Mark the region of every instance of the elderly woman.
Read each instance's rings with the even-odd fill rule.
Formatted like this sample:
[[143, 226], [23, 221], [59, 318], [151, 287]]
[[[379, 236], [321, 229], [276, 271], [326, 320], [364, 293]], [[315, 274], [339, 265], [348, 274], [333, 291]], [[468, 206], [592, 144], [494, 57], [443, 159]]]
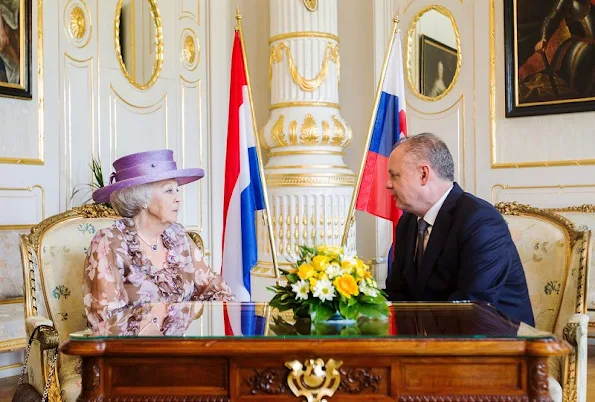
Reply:
[[171, 150], [158, 150], [128, 155], [117, 160], [113, 164], [115, 171], [110, 177], [110, 184], [95, 191], [92, 198], [99, 203], [110, 202], [117, 213], [123, 217], [111, 227], [100, 231], [94, 237], [88, 250], [84, 274], [84, 303], [88, 320], [95, 334], [141, 335], [148, 334], [180, 334], [193, 319], [193, 304], [183, 302], [207, 300], [233, 300], [233, 296], [227, 284], [204, 263], [201, 253], [186, 233], [182, 225], [176, 222], [181, 200], [178, 187], [204, 177], [203, 169], [177, 169]]

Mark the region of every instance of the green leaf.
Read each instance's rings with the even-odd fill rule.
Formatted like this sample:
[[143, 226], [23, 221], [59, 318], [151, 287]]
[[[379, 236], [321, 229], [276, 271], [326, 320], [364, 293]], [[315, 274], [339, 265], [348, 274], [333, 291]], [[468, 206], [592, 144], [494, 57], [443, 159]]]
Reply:
[[311, 304], [310, 310], [314, 313], [314, 317], [312, 317], [313, 322], [318, 322], [328, 320], [336, 311], [329, 305], [325, 303], [319, 303], [317, 304]]
[[358, 304], [352, 305], [351, 306], [348, 304], [340, 303], [339, 308], [339, 310], [342, 316], [348, 319], [356, 319], [358, 315], [359, 306]]
[[360, 303], [359, 306], [359, 310], [360, 314], [366, 317], [373, 318], [380, 318], [388, 316], [388, 307], [385, 303], [379, 304]]

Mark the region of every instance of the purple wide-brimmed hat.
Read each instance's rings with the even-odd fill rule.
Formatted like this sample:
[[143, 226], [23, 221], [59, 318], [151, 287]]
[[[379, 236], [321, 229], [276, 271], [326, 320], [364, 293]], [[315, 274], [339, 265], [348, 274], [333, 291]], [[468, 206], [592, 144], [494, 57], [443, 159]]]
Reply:
[[177, 169], [177, 165], [173, 159], [173, 150], [162, 150], [150, 151], [132, 154], [122, 157], [113, 162], [114, 171], [110, 176], [110, 184], [100, 188], [93, 192], [92, 196], [94, 201], [98, 203], [109, 203], [111, 192], [136, 185], [152, 183], [169, 179], [176, 179], [178, 185], [183, 185], [200, 179], [205, 176], [203, 169], [197, 168]]

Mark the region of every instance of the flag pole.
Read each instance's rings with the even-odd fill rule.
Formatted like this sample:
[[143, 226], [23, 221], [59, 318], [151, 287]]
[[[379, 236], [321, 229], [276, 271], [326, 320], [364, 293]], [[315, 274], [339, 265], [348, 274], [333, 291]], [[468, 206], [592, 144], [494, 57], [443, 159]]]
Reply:
[[346, 245], [349, 232], [355, 220], [355, 216], [354, 211], [357, 198], [361, 184], [363, 173], [374, 127], [379, 102], [383, 84], [394, 40], [398, 31], [399, 17], [397, 13], [393, 18], [393, 27], [385, 55], [377, 88], [373, 109], [370, 120], [364, 152], [358, 176], [352, 197], [350, 206], [348, 212], [343, 235], [341, 244], [344, 248]]
[[268, 228], [275, 278], [278, 285], [279, 285], [280, 277], [277, 258], [277, 253], [275, 241], [272, 228], [268, 198], [266, 179], [264, 175], [264, 168], [262, 164], [262, 157], [258, 133], [256, 123], [253, 99], [252, 94], [246, 53], [243, 35], [242, 25], [241, 21], [242, 17], [239, 11], [239, 5], [236, 9], [236, 16], [237, 24], [236, 29], [239, 34], [242, 51], [244, 70], [246, 77], [247, 86], [253, 125], [253, 130], [258, 160], [259, 171], [263, 194], [265, 210], [263, 211], [265, 221]]

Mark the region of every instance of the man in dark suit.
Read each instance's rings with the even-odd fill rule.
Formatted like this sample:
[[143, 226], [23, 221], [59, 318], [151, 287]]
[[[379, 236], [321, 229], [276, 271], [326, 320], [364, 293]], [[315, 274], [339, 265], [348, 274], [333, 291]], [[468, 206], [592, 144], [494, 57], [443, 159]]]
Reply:
[[489, 203], [463, 191], [454, 180], [454, 163], [446, 144], [434, 134], [424, 133], [403, 139], [396, 145], [389, 158], [389, 180], [386, 187], [391, 191], [398, 208], [404, 211], [397, 226], [395, 257], [386, 285], [386, 293], [391, 301], [435, 301], [476, 300], [488, 302], [513, 319], [534, 326], [534, 318], [522, 264], [506, 223], [499, 212]]

